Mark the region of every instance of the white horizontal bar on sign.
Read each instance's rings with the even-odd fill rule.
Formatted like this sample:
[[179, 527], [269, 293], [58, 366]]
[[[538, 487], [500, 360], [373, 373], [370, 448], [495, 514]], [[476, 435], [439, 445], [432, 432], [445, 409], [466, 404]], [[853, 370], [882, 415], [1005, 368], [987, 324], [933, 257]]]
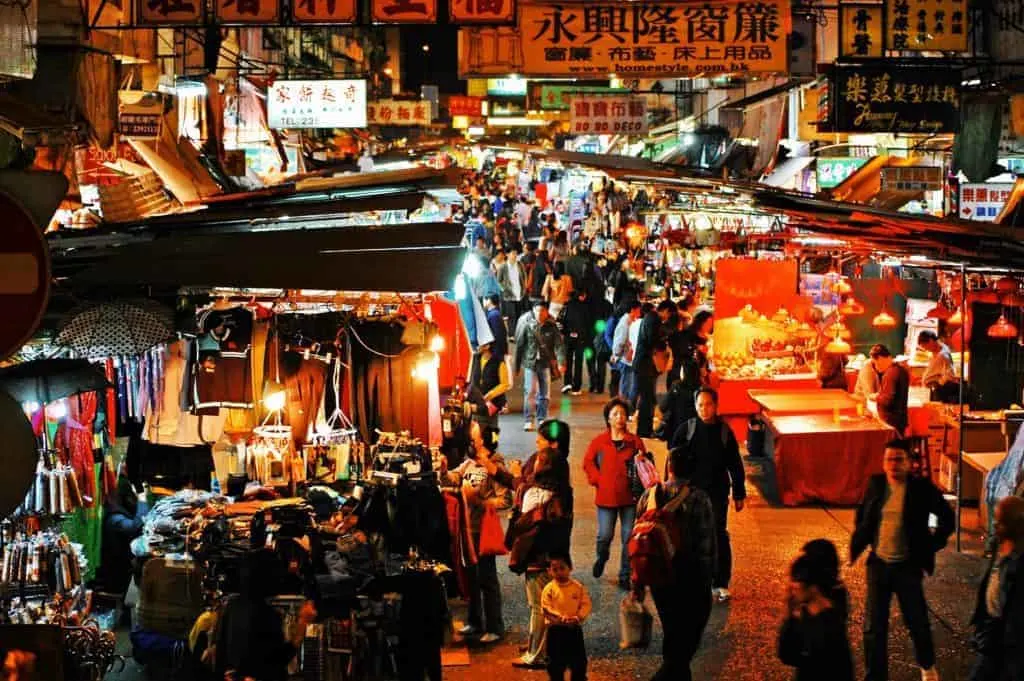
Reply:
[[35, 293], [38, 287], [39, 265], [35, 256], [30, 253], [0, 253], [0, 295], [26, 295]]

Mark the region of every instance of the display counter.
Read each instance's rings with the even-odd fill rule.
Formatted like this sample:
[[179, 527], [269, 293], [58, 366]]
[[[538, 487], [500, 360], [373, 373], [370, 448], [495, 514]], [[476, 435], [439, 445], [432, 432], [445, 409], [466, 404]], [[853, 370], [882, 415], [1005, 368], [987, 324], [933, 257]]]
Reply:
[[778, 415], [791, 414], [832, 413], [836, 411], [843, 413], [853, 413], [857, 411], [858, 402], [847, 391], [836, 389], [819, 389], [815, 390], [783, 389], [752, 389], [748, 391], [749, 398], [766, 413]]
[[783, 379], [762, 378], [742, 379], [719, 379], [716, 388], [719, 394], [719, 414], [733, 429], [738, 441], [743, 442], [746, 438], [747, 421], [750, 416], [761, 412], [761, 406], [750, 397], [751, 390], [774, 391], [782, 390], [789, 391], [807, 391], [820, 390], [818, 379], [808, 376], [804, 377]]
[[831, 413], [787, 414], [766, 413], [764, 417], [768, 434], [768, 448], [774, 458], [778, 495], [783, 504], [789, 506], [813, 502], [841, 505], [853, 505], [860, 501], [871, 475], [882, 472], [883, 447], [896, 433], [891, 427], [873, 418], [844, 414], [837, 418]]

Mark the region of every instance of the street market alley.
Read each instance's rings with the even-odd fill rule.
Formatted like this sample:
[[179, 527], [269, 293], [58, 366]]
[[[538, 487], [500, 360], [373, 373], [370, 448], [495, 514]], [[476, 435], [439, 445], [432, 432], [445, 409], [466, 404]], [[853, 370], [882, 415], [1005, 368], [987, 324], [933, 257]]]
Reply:
[[[730, 512], [729, 524], [734, 554], [732, 602], [715, 606], [693, 667], [694, 679], [742, 681], [780, 681], [791, 679], [793, 673], [776, 658], [776, 636], [785, 600], [789, 564], [803, 543], [822, 536], [836, 543], [845, 562], [855, 509], [811, 506], [784, 509], [772, 499], [771, 467], [747, 461], [748, 506], [741, 514]], [[589, 395], [570, 397], [557, 394], [557, 383], [552, 390], [551, 416], [566, 420], [572, 427], [571, 464], [576, 513], [572, 541], [574, 574], [589, 590], [594, 602], [594, 614], [584, 627], [591, 681], [650, 678], [660, 664], [661, 636], [657, 621], [652, 646], [646, 651], [619, 651], [618, 606], [623, 594], [614, 582], [618, 557], [618, 542], [614, 542], [608, 570], [600, 581], [591, 577], [597, 524], [593, 491], [582, 472], [582, 457], [588, 443], [604, 426], [601, 410], [605, 397]], [[956, 554], [951, 545], [938, 555], [937, 574], [925, 581], [941, 679], [966, 679], [972, 658], [969, 646], [970, 618], [975, 602], [975, 586], [983, 569], [976, 538], [964, 539], [973, 554]], [[470, 648], [470, 666], [447, 666], [443, 678], [453, 681], [533, 681], [547, 677], [545, 672], [513, 668], [512, 663], [526, 639], [528, 616], [522, 578], [507, 571], [507, 560], [499, 557], [499, 575], [503, 588], [503, 610], [508, 634], [501, 643], [487, 648]], [[526, 459], [533, 450], [535, 433], [522, 431], [521, 386], [517, 380], [511, 412], [501, 417], [500, 452], [508, 459]], [[910, 640], [894, 602], [890, 633], [890, 680], [915, 681], [921, 676], [914, 662]], [[862, 627], [865, 592], [863, 556], [856, 566], [844, 568], [843, 575], [851, 594], [852, 611], [849, 632], [859, 676], [863, 674]], [[660, 469], [666, 453], [664, 442], [647, 440], [647, 444], [656, 454]], [[456, 619], [464, 617], [464, 607], [456, 608]]]

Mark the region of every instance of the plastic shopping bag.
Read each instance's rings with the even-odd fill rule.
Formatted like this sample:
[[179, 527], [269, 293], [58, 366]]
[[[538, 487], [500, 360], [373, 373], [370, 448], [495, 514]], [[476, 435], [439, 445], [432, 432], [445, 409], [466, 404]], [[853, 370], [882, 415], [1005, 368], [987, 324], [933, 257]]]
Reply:
[[632, 594], [626, 594], [620, 603], [619, 612], [620, 634], [619, 649], [646, 649], [650, 644], [652, 636], [653, 622], [653, 616], [649, 609], [648, 602], [652, 599], [648, 595], [643, 602], [637, 601]]

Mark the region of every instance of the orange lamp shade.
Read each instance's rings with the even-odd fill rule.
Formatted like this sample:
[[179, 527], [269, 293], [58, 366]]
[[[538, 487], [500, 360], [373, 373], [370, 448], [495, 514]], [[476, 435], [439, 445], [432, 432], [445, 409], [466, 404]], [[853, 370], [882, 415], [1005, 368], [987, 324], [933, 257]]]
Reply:
[[839, 337], [837, 337], [827, 344], [825, 348], [825, 352], [833, 354], [849, 354], [852, 350], [848, 342]]
[[1003, 339], [1009, 339], [1016, 338], [1018, 334], [1018, 328], [1006, 319], [1005, 315], [1001, 314], [995, 323], [988, 328], [987, 334], [990, 338]]
[[841, 296], [845, 296], [852, 293], [852, 287], [845, 277], [840, 277], [837, 281], [834, 286], [834, 291]]
[[881, 312], [873, 318], [872, 325], [874, 328], [885, 329], [891, 329], [896, 327], [897, 323], [895, 317], [884, 308]]
[[838, 306], [838, 312], [844, 316], [857, 316], [865, 313], [865, 307], [853, 297], [851, 296]]
[[963, 326], [963, 316], [960, 308], [958, 307], [952, 315], [948, 318], [947, 323], [950, 326]]
[[943, 320], [949, 320], [954, 312], [944, 303], [940, 301], [935, 307], [928, 311], [926, 316], [929, 318]]

